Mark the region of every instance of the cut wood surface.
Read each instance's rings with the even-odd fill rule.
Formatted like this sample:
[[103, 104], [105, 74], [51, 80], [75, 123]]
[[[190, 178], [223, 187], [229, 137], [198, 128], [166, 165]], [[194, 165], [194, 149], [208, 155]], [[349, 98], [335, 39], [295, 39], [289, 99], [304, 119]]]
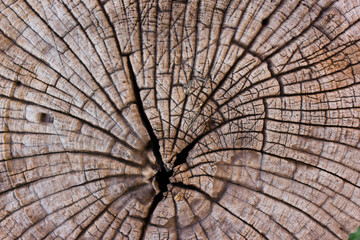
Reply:
[[345, 239], [360, 226], [360, 2], [356, 0], [180, 0], [175, 1], [95, 0], [0, 0], [0, 239], [289, 239]]

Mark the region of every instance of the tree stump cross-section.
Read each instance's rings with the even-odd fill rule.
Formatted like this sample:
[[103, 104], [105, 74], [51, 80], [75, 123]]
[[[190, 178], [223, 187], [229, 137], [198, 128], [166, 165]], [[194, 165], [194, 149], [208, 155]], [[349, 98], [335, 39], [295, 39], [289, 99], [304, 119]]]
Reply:
[[355, 0], [212, 0], [0, 0], [0, 239], [294, 239], [346, 239], [360, 224], [360, 2]]

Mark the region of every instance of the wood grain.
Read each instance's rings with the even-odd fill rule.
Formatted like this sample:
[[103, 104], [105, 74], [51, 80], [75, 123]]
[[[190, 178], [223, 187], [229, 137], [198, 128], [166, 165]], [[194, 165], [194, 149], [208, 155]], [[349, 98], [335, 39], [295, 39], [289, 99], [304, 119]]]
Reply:
[[360, 2], [355, 0], [179, 0], [175, 1], [93, 0], [0, 0], [0, 239], [278, 239], [345, 239], [360, 226], [360, 22]]

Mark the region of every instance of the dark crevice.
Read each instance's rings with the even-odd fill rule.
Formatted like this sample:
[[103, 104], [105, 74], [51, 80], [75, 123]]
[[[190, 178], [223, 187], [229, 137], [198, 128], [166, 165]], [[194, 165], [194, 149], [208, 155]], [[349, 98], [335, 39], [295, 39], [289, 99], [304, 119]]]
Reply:
[[[150, 122], [146, 115], [142, 100], [140, 94], [140, 90], [137, 84], [135, 74], [131, 64], [130, 57], [126, 56], [129, 72], [130, 77], [132, 84], [136, 101], [141, 119], [150, 137], [150, 142], [147, 144], [146, 149], [152, 150], [160, 169], [158, 171], [154, 177], [159, 188], [160, 192], [156, 194], [150, 206], [149, 211], [147, 215], [144, 219], [144, 223], [142, 232], [141, 239], [144, 239], [144, 236], [152, 215], [158, 205], [164, 198], [164, 193], [168, 191], [168, 185], [172, 183], [170, 183], [170, 179], [173, 174], [173, 170], [166, 168], [162, 159], [160, 152], [160, 148], [159, 141], [155, 134]], [[186, 163], [186, 159], [188, 154], [198, 141], [194, 141], [185, 148], [178, 154], [176, 155], [176, 159], [173, 168], [181, 164]], [[196, 187], [189, 186], [182, 183], [176, 183], [172, 185], [199, 191]]]
[[167, 185], [170, 184], [170, 178], [173, 174], [173, 170], [168, 171], [164, 171], [163, 169], [159, 171], [158, 171], [156, 175], [155, 174], [155, 178], [159, 186], [161, 193], [168, 192]]
[[[177, 166], [182, 165], [180, 164], [186, 163], [186, 159], [187, 159], [189, 153], [193, 148], [198, 141], [194, 140], [196, 141], [191, 142], [191, 144], [187, 145], [181, 152], [176, 155], [176, 158], [173, 167], [174, 169]], [[199, 137], [198, 140], [200, 139]]]
[[266, 18], [262, 20], [261, 24], [264, 26], [268, 25], [269, 23], [269, 18]]
[[266, 60], [263, 62], [266, 62], [267, 66], [267, 68], [269, 71], [271, 75], [271, 78], [275, 78], [277, 80], [279, 87], [279, 95], [280, 97], [284, 96], [284, 85], [282, 81], [281, 81], [279, 76], [274, 72], [274, 67], [271, 61], [270, 60]]
[[147, 215], [144, 221], [143, 229], [141, 232], [141, 239], [143, 239], [147, 225], [149, 224], [151, 216], [159, 203], [163, 200], [164, 193], [168, 191], [167, 187], [170, 182], [170, 178], [173, 174], [173, 170], [168, 170], [165, 166], [160, 153], [160, 148], [159, 141], [155, 134], [150, 122], [146, 115], [142, 100], [140, 94], [140, 90], [137, 84], [135, 74], [129, 56], [126, 56], [129, 73], [132, 84], [133, 89], [136, 102], [138, 108], [142, 123], [143, 123], [148, 133], [151, 141], [147, 144], [146, 149], [152, 149], [154, 155], [156, 159], [156, 161], [160, 168], [156, 174], [155, 179], [158, 185], [160, 192], [156, 194], [150, 207]]
[[264, 152], [265, 143], [267, 142], [267, 127], [266, 127], [268, 123], [267, 122], [269, 114], [269, 110], [267, 109], [269, 109], [268, 104], [266, 100], [267, 99], [263, 99], [264, 113], [264, 122], [262, 131], [263, 139], [262, 144], [261, 151]]
[[155, 134], [150, 122], [145, 112], [140, 94], [140, 90], [138, 86], [136, 81], [136, 77], [130, 61], [130, 57], [126, 56], [129, 71], [130, 79], [131, 79], [135, 97], [140, 116], [143, 123], [150, 137], [150, 141], [146, 147], [148, 149], [152, 149], [154, 155], [156, 159], [156, 161], [160, 168], [155, 177], [156, 180], [159, 185], [160, 190], [161, 194], [167, 191], [167, 186], [170, 182], [169, 178], [172, 176], [173, 172], [174, 171], [166, 169], [161, 157], [159, 141]]
[[52, 123], [54, 122], [54, 118], [50, 115], [45, 113], [40, 113], [39, 120], [41, 123]]
[[156, 194], [150, 206], [149, 211], [145, 219], [144, 220], [144, 224], [142, 228], [141, 235], [140, 239], [145, 239], [144, 236], [146, 231], [146, 227], [147, 227], [150, 221], [150, 219], [152, 215], [159, 203], [163, 200], [164, 196], [164, 193], [168, 191], [168, 187], [167, 189], [168, 184], [170, 184], [170, 178], [173, 174], [173, 170], [167, 171], [165, 169], [163, 165], [162, 164], [161, 170], [157, 172], [156, 176], [155, 174], [155, 179], [158, 184], [160, 191], [158, 194]]
[[140, 94], [140, 90], [137, 84], [136, 79], [136, 77], [129, 56], [126, 56], [129, 73], [130, 76], [129, 76], [132, 83], [133, 90], [136, 101], [136, 105], [137, 105], [141, 120], [145, 127], [149, 135], [151, 143], [149, 143], [152, 148], [154, 156], [155, 156], [157, 164], [160, 166], [161, 170], [165, 169], [164, 166], [161, 156], [160, 151], [160, 147], [159, 142], [156, 136], [149, 120], [147, 116], [146, 115], [142, 100]]
[[23, 84], [19, 81], [15, 81], [14, 84], [15, 82], [15, 86], [19, 87]]
[[182, 183], [183, 182], [175, 182], [177, 183], [173, 183], [172, 185], [183, 189], [192, 190], [200, 193], [205, 196], [208, 200], [214, 201], [211, 196], [199, 188], [195, 186]]
[[156, 172], [155, 179], [158, 184], [160, 191], [158, 194], [156, 194], [150, 206], [149, 211], [145, 219], [144, 220], [144, 224], [142, 228], [141, 235], [140, 239], [144, 239], [144, 235], [146, 231], [146, 227], [147, 227], [150, 221], [150, 219], [152, 215], [159, 203], [163, 200], [164, 196], [164, 193], [168, 191], [168, 187], [167, 189], [168, 184], [170, 184], [170, 178], [173, 174], [173, 170], [167, 171], [165, 170], [164, 166], [162, 166], [160, 171]]

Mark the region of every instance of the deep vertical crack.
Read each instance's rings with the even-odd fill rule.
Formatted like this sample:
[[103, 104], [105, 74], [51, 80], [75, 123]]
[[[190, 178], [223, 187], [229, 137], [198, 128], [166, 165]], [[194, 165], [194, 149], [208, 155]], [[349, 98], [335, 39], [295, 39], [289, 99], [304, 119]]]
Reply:
[[141, 239], [145, 238], [144, 237], [145, 230], [149, 222], [152, 215], [158, 204], [162, 201], [163, 197], [163, 193], [167, 192], [168, 190], [167, 186], [170, 182], [170, 178], [173, 174], [173, 170], [168, 170], [166, 169], [160, 153], [160, 148], [159, 141], [155, 134], [150, 122], [146, 115], [140, 94], [140, 90], [137, 84], [135, 75], [129, 56], [126, 56], [129, 73], [132, 84], [137, 105], [141, 120], [145, 127], [150, 137], [150, 143], [147, 147], [151, 148], [156, 159], [157, 164], [160, 166], [160, 170], [156, 173], [155, 178], [156, 181], [160, 190], [159, 194], [156, 194], [152, 202], [147, 215], [145, 219], [144, 218], [144, 223], [143, 228], [141, 232]]
[[150, 122], [147, 116], [146, 115], [140, 94], [140, 90], [138, 86], [136, 81], [136, 77], [131, 63], [129, 55], [127, 55], [126, 58], [129, 71], [130, 79], [131, 80], [135, 98], [138, 109], [142, 123], [143, 123], [149, 135], [153, 152], [156, 159], [157, 164], [162, 168], [160, 169], [164, 168], [164, 165], [161, 156], [160, 151], [160, 147], [159, 142], [154, 132]]
[[192, 142], [184, 148], [181, 152], [176, 155], [176, 158], [173, 167], [174, 168], [179, 165], [186, 163], [186, 160], [190, 151], [192, 150], [195, 145], [200, 139], [201, 138], [197, 138], [196, 140]]

